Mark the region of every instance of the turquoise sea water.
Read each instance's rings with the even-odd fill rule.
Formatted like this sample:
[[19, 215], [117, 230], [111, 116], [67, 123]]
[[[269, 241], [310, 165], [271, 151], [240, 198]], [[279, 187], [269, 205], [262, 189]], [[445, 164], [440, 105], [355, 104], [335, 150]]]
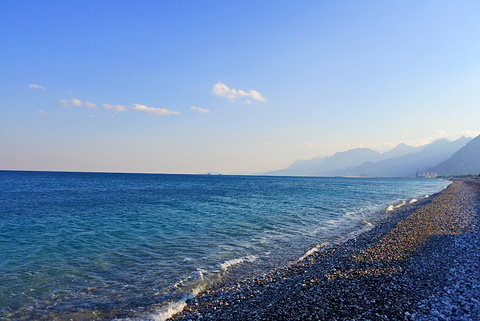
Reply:
[[363, 228], [389, 205], [438, 192], [450, 183], [443, 180], [408, 179], [272, 177], [79, 173], [26, 172], [0, 171], [0, 319], [21, 319], [86, 318], [95, 314], [114, 319], [163, 319], [170, 308], [196, 293], [209, 283], [227, 277], [238, 277], [261, 272], [297, 259], [317, 244], [334, 239]]

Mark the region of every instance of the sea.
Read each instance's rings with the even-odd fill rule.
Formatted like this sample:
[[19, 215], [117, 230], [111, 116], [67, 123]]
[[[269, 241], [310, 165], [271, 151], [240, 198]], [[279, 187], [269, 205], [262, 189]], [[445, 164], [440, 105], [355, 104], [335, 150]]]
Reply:
[[335, 242], [373, 227], [376, 220], [394, 208], [441, 191], [449, 185], [449, 181], [438, 179], [283, 177], [251, 176], [138, 174], [0, 171], [0, 320], [164, 320], [184, 307], [186, 301], [207, 287], [228, 280], [238, 280], [291, 264], [323, 242]]

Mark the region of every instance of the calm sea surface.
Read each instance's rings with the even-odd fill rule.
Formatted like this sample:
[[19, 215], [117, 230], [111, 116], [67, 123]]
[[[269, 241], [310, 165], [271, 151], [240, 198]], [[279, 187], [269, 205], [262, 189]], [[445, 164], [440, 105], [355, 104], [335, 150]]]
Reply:
[[92, 319], [96, 315], [106, 319], [163, 319], [171, 309], [203, 288], [206, 284], [228, 277], [242, 277], [277, 267], [297, 259], [317, 244], [335, 239], [363, 228], [389, 205], [438, 192], [450, 183], [442, 180], [410, 179], [275, 177], [77, 173], [29, 172], [0, 171], [0, 319], [51, 319], [55, 318]]

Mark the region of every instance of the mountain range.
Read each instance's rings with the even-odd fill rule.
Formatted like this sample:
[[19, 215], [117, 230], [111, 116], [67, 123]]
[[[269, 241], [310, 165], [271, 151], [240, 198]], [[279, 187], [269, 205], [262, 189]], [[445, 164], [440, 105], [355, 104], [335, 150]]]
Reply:
[[474, 139], [463, 137], [453, 141], [443, 138], [426, 145], [415, 147], [402, 143], [387, 152], [381, 153], [368, 148], [357, 148], [342, 152], [338, 152], [331, 156], [306, 160], [298, 160], [285, 169], [266, 173], [266, 175], [281, 176], [362, 176], [385, 177], [413, 177], [425, 171], [436, 172], [440, 175], [480, 174], [480, 135]]
[[456, 152], [448, 159], [437, 165], [431, 168], [427, 170], [431, 172], [436, 172], [440, 175], [447, 176], [455, 175], [459, 175], [480, 174], [480, 135], [475, 138], [469, 142], [463, 147]]

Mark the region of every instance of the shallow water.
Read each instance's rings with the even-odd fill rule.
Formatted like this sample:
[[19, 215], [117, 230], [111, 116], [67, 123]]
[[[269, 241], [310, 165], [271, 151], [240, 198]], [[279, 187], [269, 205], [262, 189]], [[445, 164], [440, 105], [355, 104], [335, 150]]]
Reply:
[[379, 210], [437, 192], [449, 185], [448, 181], [419, 179], [331, 178], [227, 176], [70, 173], [24, 172], [0, 172], [0, 317], [48, 319], [54, 317], [101, 315], [105, 318], [152, 317], [163, 319], [169, 302], [180, 303], [209, 283], [229, 275], [240, 276], [267, 270], [300, 257], [317, 244], [340, 237], [353, 230], [363, 229]]

